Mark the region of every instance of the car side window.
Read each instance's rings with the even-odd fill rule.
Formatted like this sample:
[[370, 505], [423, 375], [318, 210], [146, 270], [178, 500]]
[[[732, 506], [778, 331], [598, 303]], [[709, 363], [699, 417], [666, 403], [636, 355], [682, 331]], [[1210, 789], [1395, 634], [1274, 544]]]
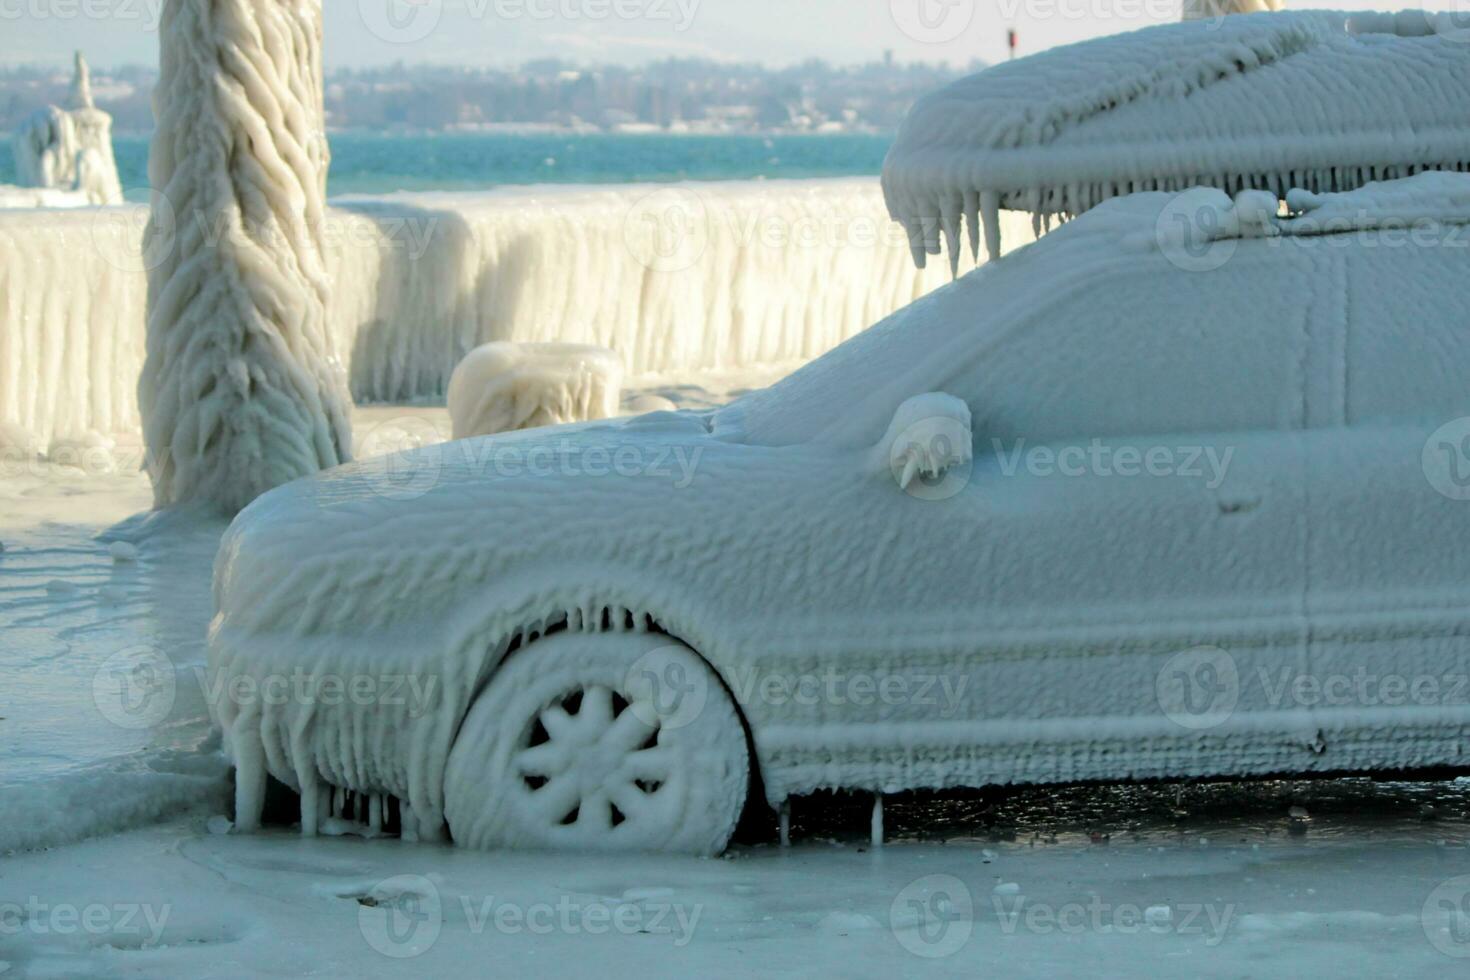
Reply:
[[1099, 283], [1078, 283], [1020, 323], [956, 382], [973, 409], [978, 443], [1049, 442], [1136, 435], [1288, 430], [1305, 425], [1304, 364], [1308, 348], [1313, 289], [1305, 267], [1311, 260], [1290, 242], [1242, 241], [1221, 268], [1197, 273], [1178, 269], [1157, 252], [1142, 256], [1138, 267]]

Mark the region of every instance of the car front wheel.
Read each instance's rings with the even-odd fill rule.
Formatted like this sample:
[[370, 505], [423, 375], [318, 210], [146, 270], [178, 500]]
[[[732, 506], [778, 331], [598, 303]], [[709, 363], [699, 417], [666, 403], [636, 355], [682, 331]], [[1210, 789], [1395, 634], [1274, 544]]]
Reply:
[[644, 633], [583, 633], [566, 631], [539, 640], [506, 661], [470, 709], [451, 752], [446, 773], [445, 815], [456, 844], [479, 849], [514, 848], [714, 854], [724, 849], [739, 819], [749, 784], [749, 760], [745, 732], [729, 694], [709, 666], [689, 648], [660, 635]]

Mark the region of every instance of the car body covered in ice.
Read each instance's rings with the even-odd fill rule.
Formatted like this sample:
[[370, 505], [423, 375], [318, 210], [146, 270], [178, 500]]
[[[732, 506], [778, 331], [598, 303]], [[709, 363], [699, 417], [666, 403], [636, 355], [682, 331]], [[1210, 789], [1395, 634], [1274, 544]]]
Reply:
[[[888, 792], [1004, 784], [1411, 769], [1464, 764], [1470, 713], [1462, 679], [1469, 655], [1470, 341], [1465, 331], [1470, 176], [1427, 174], [1339, 195], [1291, 194], [1293, 217], [1215, 190], [1120, 197], [914, 304], [783, 380], [716, 411], [668, 413], [468, 440], [358, 463], [268, 492], [237, 518], [219, 553], [211, 650], [216, 713], [239, 771], [240, 823], [253, 825], [266, 772], [301, 790], [307, 831], [342, 809], [343, 792], [403, 800], [407, 824], [472, 845], [722, 848], [745, 796], [748, 766], [771, 805], [824, 788]], [[267, 697], [274, 678], [304, 678], [287, 696]]]

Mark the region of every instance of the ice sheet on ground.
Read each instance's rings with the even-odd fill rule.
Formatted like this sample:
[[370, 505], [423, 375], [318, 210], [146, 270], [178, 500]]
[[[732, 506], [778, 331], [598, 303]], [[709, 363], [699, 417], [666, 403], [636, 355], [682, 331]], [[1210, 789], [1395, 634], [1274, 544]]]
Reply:
[[[492, 950], [495, 975], [574, 978], [598, 971], [657, 978], [774, 976], [1113, 977], [1440, 977], [1453, 975], [1466, 946], [1441, 904], [1470, 865], [1470, 784], [1391, 784], [1350, 782], [1023, 790], [966, 800], [891, 802], [888, 813], [898, 839], [876, 853], [866, 843], [867, 799], [812, 801], [797, 811], [797, 847], [740, 846], [724, 860], [472, 852], [388, 841], [302, 840], [286, 830], [254, 836], [212, 835], [205, 815], [54, 852], [8, 858], [1, 901], [18, 904], [17, 929], [0, 934], [0, 957], [25, 976], [198, 978], [302, 974], [371, 976], [393, 967], [441, 977], [483, 976]], [[57, 927], [72, 910], [95, 910], [91, 929]], [[1293, 804], [1308, 808], [1316, 819], [1305, 829], [1288, 819]]]

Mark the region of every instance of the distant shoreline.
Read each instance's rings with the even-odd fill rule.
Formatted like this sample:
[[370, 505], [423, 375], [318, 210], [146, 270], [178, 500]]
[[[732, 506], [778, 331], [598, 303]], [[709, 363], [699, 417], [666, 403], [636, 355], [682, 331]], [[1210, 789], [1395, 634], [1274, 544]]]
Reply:
[[[892, 140], [891, 133], [801, 133], [591, 132], [561, 128], [497, 130], [458, 130], [429, 132], [340, 130], [328, 131], [332, 160], [328, 180], [328, 195], [374, 195], [398, 192], [473, 191], [502, 187], [553, 184], [599, 185], [852, 177], [877, 178]], [[139, 202], [148, 200], [148, 162], [150, 134], [116, 134], [114, 148], [126, 198]], [[16, 183], [9, 150], [0, 150], [0, 184]]]

